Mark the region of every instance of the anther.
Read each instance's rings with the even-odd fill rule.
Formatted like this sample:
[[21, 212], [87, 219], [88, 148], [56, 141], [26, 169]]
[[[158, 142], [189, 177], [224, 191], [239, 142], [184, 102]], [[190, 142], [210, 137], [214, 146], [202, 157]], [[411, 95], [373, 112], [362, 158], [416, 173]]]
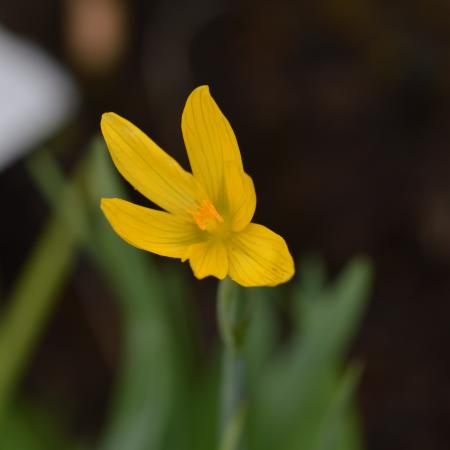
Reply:
[[198, 209], [193, 212], [192, 213], [194, 220], [200, 229], [204, 231], [207, 227], [212, 221], [216, 221], [222, 224], [224, 221], [221, 215], [217, 211], [212, 203], [205, 199], [202, 206], [199, 206]]

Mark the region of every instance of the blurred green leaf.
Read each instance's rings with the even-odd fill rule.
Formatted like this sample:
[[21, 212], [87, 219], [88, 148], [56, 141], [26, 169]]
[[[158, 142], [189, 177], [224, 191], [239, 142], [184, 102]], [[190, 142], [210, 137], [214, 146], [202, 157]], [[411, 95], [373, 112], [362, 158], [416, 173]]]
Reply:
[[190, 388], [185, 384], [190, 382], [194, 373], [196, 359], [199, 357], [197, 348], [199, 343], [194, 340], [194, 335], [198, 327], [193, 310], [194, 303], [191, 294], [191, 290], [185, 272], [179, 271], [179, 261], [169, 261], [167, 265], [160, 272], [161, 282], [164, 287], [165, 295], [165, 301], [169, 317], [169, 322], [174, 341], [176, 342], [174, 360], [177, 366], [176, 374], [183, 390], [187, 390]]
[[0, 425], [0, 449], [9, 450], [81, 450], [81, 446], [75, 446], [62, 431], [61, 424], [56, 422], [51, 416], [43, 412], [42, 408], [38, 408], [29, 404], [15, 404], [9, 411], [7, 416]]
[[66, 234], [70, 237], [84, 240], [86, 242], [88, 238], [89, 227], [85, 205], [79, 191], [80, 182], [85, 166], [83, 162], [78, 166], [72, 179], [66, 179], [54, 158], [48, 150], [44, 149], [33, 154], [27, 159], [26, 164], [29, 173], [35, 184], [44, 198], [49, 204], [55, 216], [59, 218], [64, 225]]
[[104, 146], [96, 141], [93, 148], [89, 166], [91, 171], [87, 178], [87, 187], [93, 213], [93, 238], [99, 247], [106, 275], [121, 303], [125, 328], [125, 346], [123, 350], [123, 360], [111, 404], [111, 414], [99, 448], [106, 450], [125, 449], [132, 450], [156, 449], [161, 448], [177, 386], [174, 356], [176, 351], [166, 303], [164, 286], [156, 268], [152, 265], [150, 256], [126, 244], [114, 234], [99, 208], [99, 199], [114, 192], [122, 196], [124, 192], [117, 192], [118, 184], [114, 169]]
[[172, 414], [169, 431], [167, 435], [164, 450], [210, 450], [217, 447], [218, 428], [218, 411], [219, 405], [218, 398], [220, 374], [220, 366], [218, 358], [214, 358], [209, 364], [199, 363], [197, 369], [189, 383], [188, 388], [182, 395], [177, 397], [176, 406]]
[[0, 417], [4, 414], [8, 403], [21, 379], [28, 362], [31, 353], [37, 345], [41, 334], [50, 316], [59, 291], [70, 272], [73, 258], [76, 248], [75, 240], [66, 233], [63, 223], [57, 219], [52, 219], [45, 227], [18, 278], [1, 315], [0, 334]]
[[[68, 234], [81, 238], [93, 259], [101, 270], [120, 303], [124, 324], [124, 344], [121, 367], [113, 392], [108, 421], [99, 445], [102, 450], [124, 449], [135, 450], [160, 448], [166, 428], [174, 394], [177, 390], [174, 363], [175, 345], [169, 324], [164, 288], [159, 276], [148, 255], [127, 245], [116, 236], [100, 211], [99, 201], [102, 196], [115, 193], [125, 197], [118, 181], [104, 145], [97, 139], [94, 143], [89, 159], [81, 165], [71, 182], [65, 183], [64, 177], [53, 159], [47, 154], [41, 154], [30, 162], [30, 170], [37, 184], [55, 212], [65, 224]], [[66, 185], [70, 193], [70, 200], [63, 205], [59, 195]]]
[[350, 447], [343, 447], [344, 440], [348, 431], [346, 428], [346, 423], [349, 419], [349, 414], [354, 395], [361, 375], [361, 365], [353, 364], [349, 366], [334, 390], [333, 396], [331, 396], [329, 405], [325, 413], [324, 419], [318, 432], [317, 443], [313, 446], [313, 450], [336, 450], [340, 449], [350, 450]]
[[[296, 307], [296, 314], [299, 319], [301, 333], [311, 341], [317, 352], [323, 352], [321, 357], [324, 361], [330, 358], [330, 362], [342, 358], [347, 350], [348, 346], [356, 331], [366, 307], [372, 284], [373, 277], [371, 264], [366, 258], [358, 257], [349, 264], [334, 282], [320, 290], [313, 292], [304, 288], [306, 281], [299, 286], [295, 294], [294, 306]], [[325, 335], [333, 336], [333, 339], [324, 339]]]
[[277, 344], [279, 344], [280, 326], [275, 310], [275, 305], [278, 299], [277, 298], [278, 289], [268, 288], [254, 288], [247, 289], [248, 295], [252, 297], [252, 312], [249, 326], [244, 344], [244, 353], [247, 390], [252, 393], [254, 387], [257, 386], [260, 374], [264, 372], [266, 366], [270, 363], [270, 359], [275, 353]]
[[[327, 282], [327, 274], [325, 265], [323, 259], [317, 255], [312, 255], [305, 258], [303, 263], [299, 267], [299, 276], [301, 280], [300, 286], [297, 286], [297, 296], [300, 290], [301, 291], [301, 295], [306, 298], [311, 302], [312, 301], [323, 294], [324, 288]], [[294, 302], [294, 307], [298, 307], [302, 304], [298, 302]]]
[[317, 280], [324, 280], [323, 272], [315, 260], [316, 269], [307, 268], [303, 274], [302, 267], [299, 271], [304, 277], [312, 274], [313, 280], [303, 280], [294, 293], [294, 311], [301, 327], [288, 343], [286, 349], [278, 354], [260, 377], [251, 410], [249, 432], [251, 448], [261, 450], [277, 448], [281, 450], [311, 449], [317, 439], [321, 424], [328, 408], [329, 400], [336, 390], [336, 374], [360, 321], [367, 302], [372, 280], [372, 268], [367, 260], [360, 258], [353, 260], [333, 284], [320, 287]]

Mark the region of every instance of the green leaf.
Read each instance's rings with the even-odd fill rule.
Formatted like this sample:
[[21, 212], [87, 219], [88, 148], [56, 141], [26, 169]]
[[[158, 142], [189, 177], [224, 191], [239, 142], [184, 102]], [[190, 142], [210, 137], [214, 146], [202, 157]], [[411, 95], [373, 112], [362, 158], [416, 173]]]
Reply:
[[[317, 282], [307, 284], [309, 289], [304, 289], [302, 283], [294, 293], [295, 309], [301, 328], [296, 332], [283, 351], [276, 356], [260, 377], [250, 415], [249, 435], [252, 448], [262, 450], [276, 448], [282, 450], [304, 449], [309, 450], [314, 443], [329, 401], [335, 390], [335, 375], [344, 358], [364, 311], [370, 290], [372, 275], [371, 265], [365, 259], [354, 259], [332, 285], [320, 287]], [[316, 274], [315, 279], [324, 279], [323, 275], [317, 276], [318, 271], [309, 271]]]
[[[343, 357], [356, 331], [367, 305], [373, 277], [372, 266], [366, 258], [358, 257], [350, 263], [333, 283], [313, 292], [300, 285], [295, 294], [294, 304], [297, 309], [296, 313], [299, 318], [300, 330], [307, 339], [311, 340], [314, 347], [323, 360], [336, 360]], [[324, 339], [326, 335], [334, 338]]]
[[30, 355], [38, 344], [40, 337], [53, 310], [60, 289], [70, 273], [73, 259], [76, 249], [75, 239], [67, 235], [64, 224], [56, 219], [52, 219], [45, 227], [18, 278], [1, 315], [0, 330], [0, 416], [4, 413], [26, 369]]
[[328, 407], [322, 424], [318, 433], [316, 445], [311, 450], [337, 450], [341, 449], [350, 450], [349, 446], [344, 447], [342, 444], [349, 444], [345, 440], [349, 432], [348, 427], [349, 415], [352, 402], [361, 374], [361, 365], [355, 364], [349, 366], [339, 382], [335, 390]]
[[115, 235], [98, 207], [100, 198], [115, 191], [118, 185], [114, 170], [104, 147], [97, 142], [94, 147], [90, 164], [90, 175], [87, 180], [87, 187], [94, 215], [92, 236], [99, 248], [104, 272], [120, 303], [124, 319], [124, 333], [125, 345], [122, 351], [123, 358], [120, 371], [113, 393], [110, 415], [99, 448], [103, 450], [140, 450], [161, 448], [177, 386], [174, 356], [176, 351], [166, 303], [166, 293], [158, 272], [148, 254], [131, 247]]
[[0, 448], [7, 450], [74, 450], [76, 449], [81, 450], [80, 446], [75, 447], [62, 430], [61, 424], [57, 422], [40, 407], [33, 406], [29, 404], [15, 404], [9, 411], [7, 417], [0, 423]]
[[[72, 181], [66, 185], [64, 178], [55, 161], [47, 154], [42, 154], [31, 162], [30, 169], [39, 187], [54, 211], [65, 224], [68, 234], [80, 238], [118, 300], [123, 318], [124, 339], [120, 368], [113, 391], [107, 424], [98, 446], [103, 450], [127, 449], [131, 450], [158, 449], [162, 444], [175, 394], [177, 390], [174, 359], [176, 352], [166, 304], [164, 287], [149, 255], [129, 246], [114, 234], [99, 208], [100, 197], [117, 193], [124, 197], [105, 147], [96, 139], [89, 160], [82, 163]], [[59, 193], [66, 187], [70, 191], [69, 201], [62, 205]]]
[[248, 294], [251, 298], [252, 310], [250, 323], [247, 331], [243, 349], [244, 353], [247, 391], [252, 395], [255, 386], [257, 386], [260, 375], [270, 363], [270, 358], [275, 354], [277, 344], [279, 344], [280, 326], [275, 310], [275, 306], [277, 302], [277, 294], [281, 290], [272, 288], [253, 288], [248, 290]]
[[197, 369], [189, 383], [189, 389], [181, 396], [177, 398], [176, 407], [173, 412], [169, 430], [167, 434], [164, 450], [209, 450], [217, 448], [218, 424], [218, 413], [219, 405], [218, 398], [220, 373], [219, 360], [215, 357], [208, 365], [198, 363]]

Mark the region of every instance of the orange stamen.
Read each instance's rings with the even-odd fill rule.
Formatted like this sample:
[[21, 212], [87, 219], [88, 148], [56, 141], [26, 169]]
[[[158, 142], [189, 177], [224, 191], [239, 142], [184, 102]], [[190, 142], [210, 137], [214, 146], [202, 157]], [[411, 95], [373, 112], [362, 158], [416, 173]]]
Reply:
[[205, 199], [202, 206], [200, 206], [193, 212], [191, 212], [193, 216], [194, 220], [200, 229], [204, 231], [211, 222], [212, 221], [217, 221], [222, 224], [224, 221], [221, 215], [217, 211], [212, 203]]

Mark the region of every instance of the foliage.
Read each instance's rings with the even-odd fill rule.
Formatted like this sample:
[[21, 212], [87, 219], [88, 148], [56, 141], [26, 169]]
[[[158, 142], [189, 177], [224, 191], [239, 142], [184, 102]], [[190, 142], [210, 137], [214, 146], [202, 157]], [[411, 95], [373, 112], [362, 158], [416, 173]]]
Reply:
[[[28, 450], [50, 449], [143, 450], [210, 450], [217, 447], [220, 372], [219, 358], [213, 357], [206, 367], [195, 367], [198, 355], [191, 330], [196, 328], [188, 308], [189, 286], [180, 272], [164, 270], [154, 264], [151, 256], [130, 247], [116, 237], [100, 213], [97, 200], [103, 196], [119, 195], [125, 197], [102, 143], [95, 139], [87, 159], [77, 168], [71, 179], [66, 179], [50, 152], [44, 150], [28, 159], [29, 173], [52, 209], [52, 217], [42, 232], [0, 316], [0, 448]], [[361, 364], [346, 361], [351, 343], [360, 325], [370, 292], [372, 277], [371, 264], [363, 258], [355, 258], [334, 281], [329, 282], [321, 261], [311, 257], [299, 266], [297, 280], [285, 287], [242, 289], [242, 301], [247, 303], [252, 312], [244, 348], [248, 393], [246, 415], [243, 412], [245, 448], [249, 450], [358, 450], [364, 448], [354, 397], [361, 371]], [[32, 404], [20, 395], [20, 383], [70, 272], [71, 265], [80, 249], [84, 250], [116, 296], [124, 329], [124, 339], [117, 377], [112, 390], [106, 421], [100, 436], [94, 443], [82, 443], [67, 435], [57, 417], [51, 417], [44, 404]]]

